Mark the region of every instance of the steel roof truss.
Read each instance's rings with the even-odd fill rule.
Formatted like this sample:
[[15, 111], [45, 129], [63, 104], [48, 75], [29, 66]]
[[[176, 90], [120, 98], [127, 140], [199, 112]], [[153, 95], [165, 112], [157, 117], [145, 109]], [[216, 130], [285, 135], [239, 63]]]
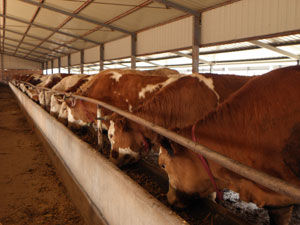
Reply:
[[[52, 31], [56, 33], [57, 33], [68, 36], [82, 40], [89, 42], [90, 42], [97, 45], [101, 44], [101, 43], [88, 39], [85, 38], [77, 35], [75, 35], [60, 31], [58, 29], [49, 27], [34, 23], [31, 23], [34, 26], [44, 29]], [[5, 17], [9, 19], [17, 21], [22, 23], [29, 24], [30, 24], [30, 22], [26, 21], [22, 19], [13, 17], [11, 16], [0, 14], [0, 17]]]
[[[192, 59], [192, 56], [191, 55], [179, 52], [172, 52], [175, 54], [179, 56], [188, 58]], [[199, 62], [210, 65], [213, 65], [213, 63], [199, 58]]]
[[[39, 59], [42, 58], [40, 56], [32, 55], [32, 57], [23, 56], [24, 60], [26, 58], [30, 59], [34, 59], [35, 57]], [[10, 51], [14, 52], [14, 49], [9, 49], [11, 48], [4, 47], [4, 49], [6, 49]], [[20, 53], [27, 54], [25, 52], [19, 51]], [[23, 57], [19, 54], [16, 54], [21, 57]], [[16, 56], [13, 54], [12, 52], [12, 56]]]
[[[69, 46], [65, 44], [61, 44], [57, 42], [51, 40], [47, 40], [44, 42], [47, 42], [58, 45], [61, 47], [64, 47], [78, 51], [81, 50], [76, 48], [75, 48], [71, 46]], [[43, 38], [39, 38], [39, 37], [26, 34], [26, 37], [28, 37], [38, 40], [42, 41], [44, 40]], [[5, 28], [5, 30], [9, 32], [14, 33], [19, 35], [23, 35], [23, 33], [12, 30]], [[3, 30], [4, 28], [1, 28], [0, 26], [0, 30]]]
[[183, 12], [196, 16], [199, 16], [200, 14], [201, 13], [196, 11], [192, 9], [190, 9], [188, 8], [178, 4], [170, 1], [168, 0], [153, 0], [153, 1], [166, 5], [168, 7], [170, 7]]
[[264, 43], [260, 41], [249, 41], [249, 43], [259, 46], [259, 47], [267, 49], [280, 54], [288, 57], [294, 59], [299, 60], [300, 58], [300, 56], [293, 54], [289, 52], [275, 47], [268, 44]]
[[112, 63], [113, 64], [121, 65], [125, 67], [126, 68], [130, 68], [130, 67], [124, 64], [119, 62], [115, 62], [108, 60], [105, 61]]
[[5, 51], [1, 53], [1, 54], [15, 57], [23, 59], [37, 62], [41, 63], [43, 61], [38, 60], [34, 58], [28, 57], [24, 57], [17, 55], [13, 55], [12, 53], [6, 52]]
[[137, 61], [144, 62], [155, 66], [161, 68], [167, 68], [167, 66], [160, 65], [149, 61], [144, 59], [136, 58]]
[[44, 3], [44, 4], [39, 3], [31, 0], [21, 0], [21, 1], [38, 6], [55, 12], [69, 16], [73, 18], [81, 19], [82, 20], [98, 25], [114, 30], [127, 34], [132, 34], [132, 32], [128, 31], [118, 27], [116, 27], [112, 25], [107, 24], [91, 19], [74, 13], [68, 12], [64, 10], [54, 7]]
[[[39, 46], [38, 47], [38, 48], [43, 49], [49, 51], [53, 51], [57, 53], [61, 54], [62, 52], [50, 49], [45, 47]], [[31, 46], [36, 47], [36, 45], [28, 42], [24, 42], [23, 40], [23, 44]], [[19, 41], [15, 39], [6, 37], [7, 40], [10, 40], [16, 42], [20, 43], [19, 42]], [[21, 48], [18, 46], [20, 45], [16, 46], [16, 48]], [[35, 50], [33, 50], [36, 52], [39, 52]]]
[[[54, 56], [54, 55], [43, 53], [44, 52], [34, 51], [37, 53], [43, 55], [47, 55]], [[15, 45], [10, 44], [6, 43], [5, 44], [5, 45], [10, 46], [16, 48], [18, 47]], [[19, 48], [27, 51], [31, 51], [31, 49], [23, 48], [24, 47], [19, 47]], [[8, 37], [7, 39], [9, 40]]]

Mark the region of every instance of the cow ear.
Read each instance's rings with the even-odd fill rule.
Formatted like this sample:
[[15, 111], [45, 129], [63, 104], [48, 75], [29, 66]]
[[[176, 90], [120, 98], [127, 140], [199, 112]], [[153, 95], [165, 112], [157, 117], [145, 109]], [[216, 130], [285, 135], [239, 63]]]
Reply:
[[166, 149], [169, 155], [172, 156], [174, 155], [174, 152], [171, 145], [169, 140], [167, 138], [163, 137], [161, 137], [159, 141], [162, 147]]

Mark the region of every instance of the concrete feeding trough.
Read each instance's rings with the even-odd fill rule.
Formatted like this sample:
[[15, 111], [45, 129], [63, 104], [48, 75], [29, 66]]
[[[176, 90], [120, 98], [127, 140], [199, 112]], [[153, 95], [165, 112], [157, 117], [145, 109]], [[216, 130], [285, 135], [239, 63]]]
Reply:
[[108, 224], [115, 225], [120, 224], [124, 225], [141, 224], [149, 225], [184, 224], [188, 223], [185, 221], [161, 203], [142, 188], [114, 165], [88, 145], [73, 134], [72, 132], [50, 115], [18, 89], [10, 83], [9, 85], [16, 97], [21, 107], [35, 128], [37, 132], [48, 146], [47, 150], [63, 181], [72, 199], [88, 224]]

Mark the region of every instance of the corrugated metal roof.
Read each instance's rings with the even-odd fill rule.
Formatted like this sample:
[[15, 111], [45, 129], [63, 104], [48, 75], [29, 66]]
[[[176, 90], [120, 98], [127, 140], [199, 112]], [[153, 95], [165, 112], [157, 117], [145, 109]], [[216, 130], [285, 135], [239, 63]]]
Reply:
[[[122, 29], [129, 32], [136, 32], [156, 25], [161, 24], [186, 15], [186, 12], [182, 11], [178, 7], [172, 8], [153, 0], [42, 0], [30, 0], [34, 3], [41, 3], [41, 7], [28, 2], [29, 0], [0, 0], [0, 5], [6, 4], [6, 10], [1, 9], [1, 14], [0, 21], [3, 26], [0, 37], [1, 49], [2, 51], [26, 57], [30, 56], [42, 61], [48, 60], [50, 55], [52, 58], [62, 56], [83, 49], [92, 47], [99, 43], [105, 43], [127, 35]], [[220, 56], [216, 53], [241, 50], [249, 50], [249, 56], [251, 59], [251, 51], [258, 47], [248, 42], [237, 43], [200, 48], [200, 55], [203, 54], [203, 59], [208, 60], [217, 60]], [[198, 12], [224, 4], [233, 2], [236, 0], [167, 0], [170, 2]], [[287, 43], [293, 44], [293, 46], [281, 46], [280, 48], [295, 54], [299, 55], [299, 50], [300, 34], [259, 40], [269, 45], [278, 46]], [[88, 22], [57, 11], [59, 10], [75, 14], [94, 21], [95, 22]], [[121, 29], [118, 31], [111, 28], [100, 26], [97, 22], [113, 26]], [[237, 53], [231, 54], [223, 53], [222, 57], [227, 57], [238, 58]], [[165, 53], [165, 55], [159, 54], [159, 57], [174, 57], [175, 55], [171, 53]], [[274, 57], [279, 53], [272, 53], [264, 57]], [[190, 62], [190, 59], [181, 57], [184, 63]], [[142, 58], [155, 59], [155, 55], [144, 57]], [[191, 50], [181, 51], [186, 54], [190, 54]], [[10, 18], [4, 19], [3, 14], [7, 14]], [[53, 9], [42, 8], [43, 6], [48, 6]], [[158, 65], [164, 61], [157, 61]], [[44, 27], [45, 28], [37, 27], [36, 25]], [[20, 19], [25, 22], [19, 22]], [[147, 64], [139, 62], [142, 65]]]
[[[124, 29], [130, 32], [134, 32], [166, 22], [187, 14], [179, 9], [171, 8], [155, 1], [147, 0], [81, 0], [32, 0], [33, 3], [23, 0], [1, 0], [0, 5], [6, 4], [6, 11], [1, 8], [1, 13], [11, 17], [6, 19], [5, 24], [3, 15], [0, 20], [4, 27], [20, 34], [1, 31], [1, 39], [3, 39], [4, 33], [7, 38], [12, 38], [17, 39], [19, 43], [15, 42], [15, 53], [21, 53], [20, 48], [26, 45], [21, 42], [29, 42], [37, 46], [25, 46], [30, 49], [29, 54], [42, 50], [38, 47], [51, 48], [56, 51], [63, 50], [62, 55], [67, 54], [75, 50], [58, 45], [61, 44], [67, 44], [76, 49], [81, 49], [93, 46], [96, 42], [101, 43], [110, 41], [124, 36], [124, 33], [106, 28], [93, 23], [77, 19], [58, 11], [61, 10], [79, 15], [89, 19]], [[227, 0], [169, 0], [169, 1], [197, 11], [229, 1]], [[6, 43], [13, 45], [12, 41], [5, 39], [2, 49], [3, 52]], [[36, 27], [36, 25], [43, 26], [50, 29], [54, 29], [54, 31]], [[65, 34], [58, 34], [55, 30], [67, 33]], [[45, 5], [53, 8], [51, 9], [44, 8]], [[30, 38], [26, 36], [29, 35], [37, 38]], [[58, 44], [48, 43], [49, 40]], [[34, 5], [34, 3], [41, 3], [41, 5]], [[83, 38], [87, 41], [79, 40]], [[17, 21], [21, 19], [23, 22]], [[41, 56], [40, 60], [44, 60]]]

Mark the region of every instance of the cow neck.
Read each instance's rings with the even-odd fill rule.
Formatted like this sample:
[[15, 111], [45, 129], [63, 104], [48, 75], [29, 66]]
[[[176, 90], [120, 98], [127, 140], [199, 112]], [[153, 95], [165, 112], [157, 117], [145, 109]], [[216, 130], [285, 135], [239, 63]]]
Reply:
[[151, 148], [151, 144], [148, 142], [143, 133], [141, 133], [141, 135], [143, 139], [143, 144], [145, 153], [148, 154], [149, 153]]
[[83, 103], [81, 104], [84, 111], [86, 115], [89, 120], [89, 122], [94, 122], [96, 118], [96, 117], [93, 113], [88, 110], [85, 104], [85, 102], [81, 102]]
[[[207, 173], [215, 190], [217, 194], [217, 199], [221, 201], [223, 201], [223, 192], [220, 190], [218, 188], [213, 175], [208, 164], [206, 160], [201, 154], [197, 154], [201, 161], [203, 166]], [[194, 142], [198, 142], [197, 141], [195, 134], [195, 128], [196, 124], [195, 123], [192, 127], [192, 138]]]

